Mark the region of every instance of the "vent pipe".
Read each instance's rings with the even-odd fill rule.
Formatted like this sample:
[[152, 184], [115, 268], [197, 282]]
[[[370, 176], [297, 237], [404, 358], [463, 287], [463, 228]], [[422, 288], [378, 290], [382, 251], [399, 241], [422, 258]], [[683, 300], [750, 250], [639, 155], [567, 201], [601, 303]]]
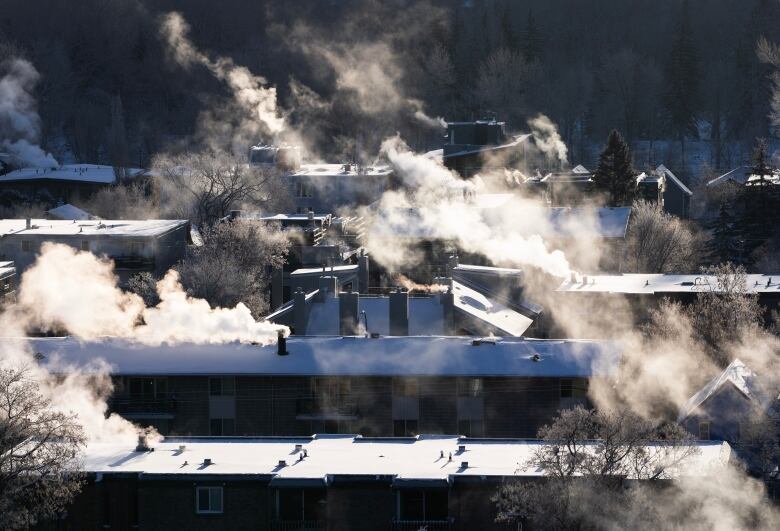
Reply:
[[293, 303], [294, 331], [296, 335], [307, 335], [308, 318], [306, 304], [306, 294], [299, 286], [296, 290], [293, 296]]
[[284, 356], [289, 354], [286, 348], [286, 338], [283, 330], [278, 330], [277, 335], [277, 354], [280, 356]]
[[409, 315], [408, 292], [395, 288], [397, 289], [389, 294], [389, 335], [394, 336], [405, 336], [409, 335]]
[[343, 336], [349, 336], [358, 334], [359, 324], [359, 295], [357, 292], [339, 293], [339, 317], [340, 327], [339, 334]]
[[369, 280], [369, 257], [362, 252], [358, 260], [358, 288], [360, 293], [364, 294], [368, 294]]

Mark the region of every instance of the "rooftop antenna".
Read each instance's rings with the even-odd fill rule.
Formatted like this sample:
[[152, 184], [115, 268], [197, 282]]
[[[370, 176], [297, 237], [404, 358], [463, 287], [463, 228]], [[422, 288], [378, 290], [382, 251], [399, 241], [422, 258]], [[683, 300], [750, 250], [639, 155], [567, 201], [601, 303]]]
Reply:
[[366, 338], [370, 337], [369, 331], [368, 327], [367, 314], [365, 310], [361, 310], [361, 314], [364, 320], [365, 328], [365, 336]]

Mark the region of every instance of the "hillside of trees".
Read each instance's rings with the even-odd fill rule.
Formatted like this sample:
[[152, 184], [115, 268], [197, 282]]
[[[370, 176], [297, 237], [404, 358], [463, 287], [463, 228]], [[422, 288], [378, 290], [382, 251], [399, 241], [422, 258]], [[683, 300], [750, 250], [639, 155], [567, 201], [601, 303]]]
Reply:
[[42, 76], [37, 92], [44, 146], [55, 154], [87, 162], [109, 162], [111, 143], [119, 130], [126, 138], [129, 164], [146, 166], [155, 154], [191, 137], [202, 111], [228, 96], [226, 88], [203, 68], [183, 69], [168, 60], [159, 30], [159, 14], [178, 10], [190, 24], [193, 43], [210, 55], [230, 57], [276, 87], [281, 106], [289, 112], [289, 120], [308, 131], [321, 152], [335, 158], [353, 152], [356, 141], [368, 152], [385, 136], [400, 131], [415, 148], [426, 149], [440, 143], [440, 131], [418, 121], [408, 107], [450, 120], [495, 116], [522, 130], [527, 118], [541, 112], [556, 122], [575, 159], [581, 159], [592, 144], [602, 144], [612, 127], [621, 131], [628, 142], [702, 140], [712, 143], [712, 166], [723, 167], [721, 145], [740, 143], [751, 146], [756, 137], [778, 137], [770, 119], [772, 66], [761, 62], [755, 50], [760, 37], [780, 43], [780, 3], [773, 0], [519, 0], [360, 1], [264, 0], [80, 0], [76, 2], [45, 2], [41, 0], [4, 0], [0, 15], [0, 42], [5, 55], [30, 59]]

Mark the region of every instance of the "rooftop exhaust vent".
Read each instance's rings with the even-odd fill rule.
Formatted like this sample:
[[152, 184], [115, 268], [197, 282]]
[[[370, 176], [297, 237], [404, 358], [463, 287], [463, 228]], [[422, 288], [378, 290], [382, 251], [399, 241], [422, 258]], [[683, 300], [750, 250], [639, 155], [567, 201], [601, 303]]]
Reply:
[[287, 464], [285, 460], [279, 460], [278, 465], [279, 468], [282, 468], [287, 466]]
[[280, 356], [284, 356], [289, 354], [286, 348], [286, 338], [283, 330], [279, 330], [277, 334], [277, 354]]
[[469, 466], [469, 462], [467, 461], [462, 461], [460, 466], [462, 467], [460, 468], [467, 469]]
[[541, 358], [539, 354], [537, 353], [538, 354], [534, 354], [531, 358], [531, 360], [535, 362], [539, 362]]
[[213, 464], [211, 459], [209, 458], [204, 458], [203, 465], [207, 467]]

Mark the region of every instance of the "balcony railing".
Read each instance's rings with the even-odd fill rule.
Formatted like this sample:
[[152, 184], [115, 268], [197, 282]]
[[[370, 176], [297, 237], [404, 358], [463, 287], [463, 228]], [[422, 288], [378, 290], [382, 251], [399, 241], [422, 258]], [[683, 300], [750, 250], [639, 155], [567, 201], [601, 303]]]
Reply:
[[393, 531], [451, 531], [454, 527], [454, 518], [449, 518], [445, 520], [393, 520]]
[[336, 420], [341, 419], [355, 419], [360, 414], [356, 403], [348, 402], [340, 402], [327, 400], [323, 400], [313, 397], [297, 399], [296, 404], [296, 416], [300, 419], [332, 419]]
[[109, 400], [109, 410], [127, 418], [173, 418], [176, 410], [176, 401], [172, 398], [146, 399], [139, 398], [114, 398]]
[[272, 523], [272, 531], [323, 531], [327, 528], [324, 522], [312, 520], [299, 521], [295, 520], [277, 520]]

